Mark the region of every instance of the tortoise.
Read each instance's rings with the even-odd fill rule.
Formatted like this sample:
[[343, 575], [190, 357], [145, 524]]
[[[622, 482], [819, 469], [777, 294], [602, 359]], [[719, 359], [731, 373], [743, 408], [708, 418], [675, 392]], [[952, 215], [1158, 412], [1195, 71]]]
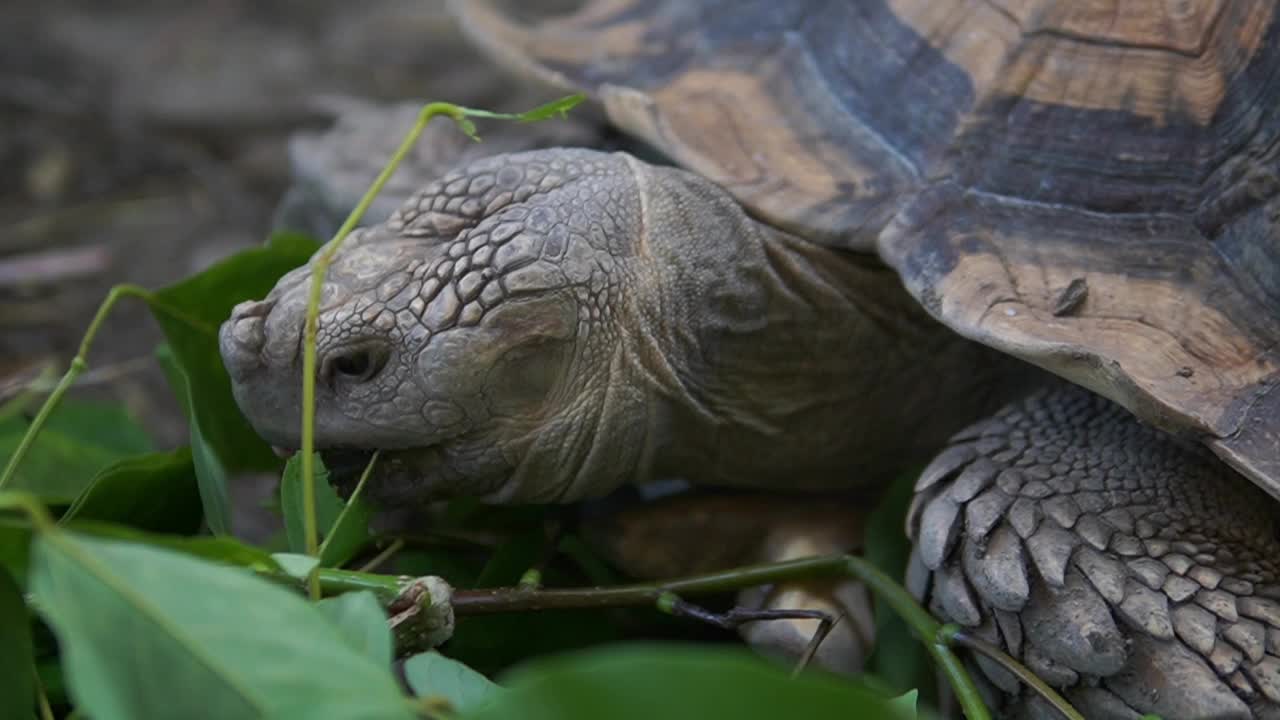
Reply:
[[[386, 504], [466, 494], [497, 502], [569, 502], [672, 474], [698, 484], [796, 491], [878, 486], [928, 452], [905, 528], [915, 543], [904, 582], [937, 614], [1002, 647], [1063, 692], [1089, 718], [1280, 718], [1280, 551], [1275, 522], [1280, 486], [1280, 178], [1280, 16], [1273, 3], [1211, 0], [969, 1], [595, 0], [561, 16], [517, 19], [485, 1], [454, 2], [466, 33], [500, 65], [554, 86], [587, 92], [615, 127], [662, 152], [669, 165], [585, 148], [547, 148], [477, 159], [428, 183], [384, 222], [354, 231], [328, 273], [320, 322], [316, 439], [329, 461], [384, 450], [370, 493]], [[240, 304], [221, 330], [221, 349], [241, 409], [261, 436], [282, 447], [298, 447], [300, 346], [307, 268], [288, 273], [264, 300]], [[1002, 668], [977, 659], [983, 686], [1004, 717], [1053, 717]]]

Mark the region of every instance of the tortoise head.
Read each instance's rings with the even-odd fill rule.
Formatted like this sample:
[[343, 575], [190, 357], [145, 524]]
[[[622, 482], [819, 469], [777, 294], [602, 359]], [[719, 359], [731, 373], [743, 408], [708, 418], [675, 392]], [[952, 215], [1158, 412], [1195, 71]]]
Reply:
[[[617, 486], [630, 447], [637, 447], [644, 417], [624, 353], [619, 351], [622, 277], [630, 271], [639, 201], [628, 159], [586, 151], [558, 150], [507, 155], [481, 160], [427, 185], [384, 224], [354, 231], [335, 255], [323, 286], [317, 332], [316, 444], [332, 467], [364, 459], [372, 449], [385, 450], [372, 492], [385, 500], [424, 499], [461, 493], [499, 500], [547, 501]], [[311, 270], [309, 265], [286, 274], [264, 300], [239, 304], [221, 329], [220, 345], [237, 401], [256, 431], [277, 447], [299, 448], [303, 333]]]
[[[897, 276], [871, 260], [806, 242], [759, 223], [711, 181], [679, 169], [645, 165], [628, 155], [569, 149], [553, 149], [485, 158], [429, 184], [384, 224], [356, 231], [336, 253], [323, 286], [318, 321], [315, 438], [331, 469], [362, 462], [372, 450], [384, 451], [368, 491], [372, 499], [400, 503], [464, 494], [491, 501], [556, 502], [594, 496], [662, 472], [720, 485], [833, 487], [849, 484], [851, 476], [870, 482], [954, 429], [948, 415], [926, 412], [934, 402], [954, 407], [959, 418], [977, 405], [999, 364], [978, 356], [975, 348], [931, 321], [902, 290]], [[310, 268], [286, 274], [263, 301], [240, 304], [221, 330], [221, 347], [239, 405], [259, 433], [276, 446], [299, 447], [303, 332]], [[926, 379], [954, 372], [966, 368], [960, 379], [938, 389]], [[879, 419], [889, 415], [912, 419], [911, 433]]]

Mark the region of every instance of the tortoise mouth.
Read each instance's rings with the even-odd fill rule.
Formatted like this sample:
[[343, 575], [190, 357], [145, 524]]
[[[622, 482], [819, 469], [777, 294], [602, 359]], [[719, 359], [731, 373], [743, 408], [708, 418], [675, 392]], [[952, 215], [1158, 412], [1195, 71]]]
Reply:
[[328, 482], [343, 500], [349, 500], [375, 451], [371, 449], [349, 448], [331, 448], [320, 451], [320, 455], [328, 474]]

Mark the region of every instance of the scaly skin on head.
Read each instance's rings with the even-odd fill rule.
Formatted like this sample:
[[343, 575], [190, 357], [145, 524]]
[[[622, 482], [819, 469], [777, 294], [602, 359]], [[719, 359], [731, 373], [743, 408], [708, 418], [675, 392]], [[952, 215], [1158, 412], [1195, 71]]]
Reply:
[[[679, 170], [646, 165], [625, 154], [555, 148], [483, 159], [427, 185], [385, 224], [357, 231], [339, 252], [326, 281], [319, 320], [316, 443], [319, 449], [386, 450], [369, 491], [386, 503], [466, 494], [494, 501], [566, 501], [603, 494], [623, 483], [674, 472], [699, 482], [790, 488], [850, 485], [906, 462], [910, 451], [938, 444], [951, 429], [993, 406], [992, 379], [1006, 366], [929, 320], [902, 291], [892, 273], [854, 256], [790, 238], [754, 221], [713, 183]], [[221, 343], [238, 402], [258, 432], [277, 446], [299, 446], [300, 345], [308, 268], [287, 274], [264, 301], [240, 304], [222, 330]], [[926, 380], [953, 370], [958, 377], [931, 388]], [[956, 411], [943, 418], [924, 409], [946, 403]]]

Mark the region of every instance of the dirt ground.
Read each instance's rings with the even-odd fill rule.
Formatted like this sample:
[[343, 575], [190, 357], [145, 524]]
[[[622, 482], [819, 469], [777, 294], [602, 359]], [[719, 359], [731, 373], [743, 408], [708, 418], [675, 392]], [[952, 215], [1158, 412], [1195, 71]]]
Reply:
[[[438, 0], [217, 0], [150, 2], [142, 0], [7, 0], [0, 35], [0, 398], [8, 397], [42, 365], [64, 370], [93, 314], [111, 286], [124, 282], [160, 288], [230, 253], [262, 242], [270, 230], [273, 209], [288, 181], [286, 138], [296, 129], [328, 125], [330, 100], [345, 95], [378, 100], [443, 99], [475, 106], [515, 109], [510, 80], [498, 75], [466, 45]], [[188, 433], [151, 354], [161, 335], [143, 306], [128, 301], [112, 313], [89, 357], [91, 370], [80, 390], [122, 400], [163, 447], [184, 443]]]

